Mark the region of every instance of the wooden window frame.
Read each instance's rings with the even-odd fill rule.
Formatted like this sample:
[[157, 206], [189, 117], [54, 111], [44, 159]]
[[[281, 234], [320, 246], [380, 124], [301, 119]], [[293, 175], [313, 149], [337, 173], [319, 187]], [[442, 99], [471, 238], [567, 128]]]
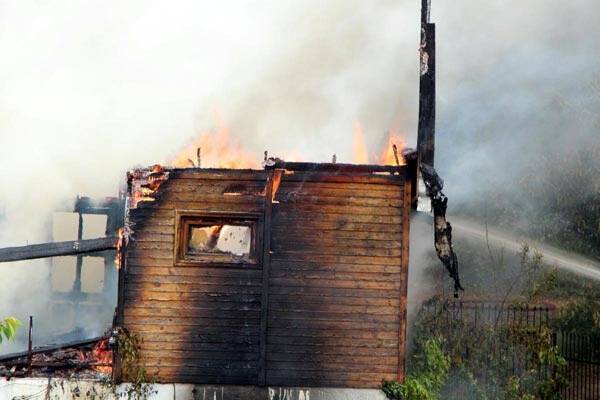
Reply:
[[[263, 226], [263, 217], [261, 213], [234, 212], [219, 212], [188, 210], [176, 210], [175, 215], [174, 260], [174, 266], [208, 266], [253, 269], [261, 269], [262, 242]], [[238, 260], [227, 254], [210, 253], [192, 254], [188, 252], [187, 246], [189, 239], [189, 227], [196, 224], [201, 225], [208, 222], [249, 226], [251, 227], [250, 260]]]

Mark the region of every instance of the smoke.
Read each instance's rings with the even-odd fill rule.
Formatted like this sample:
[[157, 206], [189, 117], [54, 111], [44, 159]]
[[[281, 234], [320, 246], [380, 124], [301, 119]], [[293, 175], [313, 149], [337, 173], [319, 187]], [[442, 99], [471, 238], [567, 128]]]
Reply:
[[[243, 145], [259, 159], [265, 149], [271, 154], [297, 153], [306, 160], [327, 161], [336, 152], [339, 163], [351, 161], [353, 125], [360, 120], [370, 149], [376, 149], [386, 142], [386, 132], [391, 128], [405, 135], [409, 146], [415, 146], [418, 94], [419, 1], [365, 1], [184, 2], [139, 1], [109, 4], [105, 1], [52, 3], [38, 1], [0, 2], [0, 208], [4, 216], [0, 224], [0, 246], [47, 241], [49, 214], [68, 197], [80, 194], [97, 197], [115, 195], [126, 170], [137, 164], [147, 165], [167, 160], [190, 140], [215, 125], [213, 114], [217, 111]], [[458, 1], [433, 3], [432, 21], [438, 25], [438, 138], [436, 158], [453, 203], [477, 196], [488, 185], [509, 180], [540, 142], [572, 147], [593, 139], [591, 128], [598, 128], [598, 98], [591, 73], [598, 70], [598, 8], [590, 1]], [[49, 290], [49, 269], [38, 261], [3, 265], [0, 315], [42, 313]], [[48, 316], [60, 325], [60, 315]]]

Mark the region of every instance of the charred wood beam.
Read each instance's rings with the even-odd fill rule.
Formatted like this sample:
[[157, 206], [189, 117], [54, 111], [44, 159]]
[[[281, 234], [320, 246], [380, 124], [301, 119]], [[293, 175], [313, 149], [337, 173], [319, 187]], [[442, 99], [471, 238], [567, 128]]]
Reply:
[[117, 237], [112, 236], [108, 237], [83, 240], [59, 242], [30, 245], [25, 246], [4, 248], [0, 249], [0, 262], [7, 262], [50, 257], [75, 255], [102, 251], [116, 248]]
[[351, 173], [397, 173], [401, 172], [403, 166], [364, 165], [337, 163], [321, 163], [299, 162], [288, 162], [276, 159], [264, 167], [267, 169], [283, 169], [297, 171], [309, 171], [328, 172]]
[[421, 162], [434, 167], [435, 127], [435, 102], [436, 94], [435, 71], [435, 24], [429, 23], [430, 5], [430, 0], [422, 0], [421, 21], [420, 64], [419, 108], [417, 149]]
[[[74, 341], [65, 342], [60, 344], [43, 346], [33, 348], [32, 353], [33, 355], [45, 353], [71, 348], [76, 348], [89, 346], [93, 345], [102, 340], [110, 338], [106, 335], [97, 337]], [[0, 364], [4, 365], [9, 361], [24, 357], [28, 355], [28, 351], [23, 351], [14, 353], [2, 355], [0, 357]]]
[[269, 298], [269, 284], [271, 245], [271, 233], [272, 211], [274, 193], [278, 190], [274, 186], [279, 184], [283, 171], [276, 170], [269, 173], [265, 189], [265, 197], [263, 226], [262, 273], [262, 284], [261, 309], [259, 347], [259, 360], [258, 383], [261, 387], [266, 385], [267, 367], [267, 341]]
[[454, 281], [455, 297], [459, 290], [464, 290], [460, 283], [458, 267], [458, 259], [452, 245], [452, 228], [449, 222], [446, 221], [447, 198], [442, 191], [443, 187], [443, 181], [438, 175], [434, 168], [429, 165], [422, 163], [420, 166], [421, 172], [428, 196], [430, 198], [434, 217], [434, 244], [438, 257], [442, 262], [448, 271], [450, 276]]
[[58, 369], [69, 368], [83, 368], [103, 366], [112, 366], [112, 363], [91, 361], [68, 360], [66, 361], [34, 361], [30, 363], [26, 361], [17, 361], [7, 362], [1, 365], [8, 368], [15, 366], [18, 367], [41, 368], [54, 368]]

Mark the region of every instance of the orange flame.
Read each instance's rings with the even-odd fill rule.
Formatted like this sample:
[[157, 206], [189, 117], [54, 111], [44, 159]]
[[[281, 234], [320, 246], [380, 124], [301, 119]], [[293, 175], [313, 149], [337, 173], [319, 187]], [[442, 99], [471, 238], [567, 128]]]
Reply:
[[216, 125], [215, 130], [201, 133], [200, 136], [188, 143], [175, 157], [168, 161], [171, 166], [180, 168], [193, 167], [198, 167], [229, 168], [233, 169], [248, 168], [260, 168], [260, 164], [255, 155], [243, 149], [240, 142], [230, 135], [230, 130], [217, 114], [215, 115]]
[[[200, 133], [200, 136], [188, 143], [178, 154], [166, 162], [172, 166], [179, 168], [199, 167], [206, 168], [221, 168], [240, 169], [245, 168], [260, 169], [261, 165], [256, 155], [244, 149], [239, 141], [231, 135], [230, 129], [216, 113], [215, 120], [216, 128], [212, 131]], [[390, 132], [384, 150], [377, 156], [373, 154], [370, 156], [366, 143], [364, 130], [359, 120], [354, 122], [354, 131], [352, 149], [354, 163], [359, 164], [377, 163], [387, 165], [397, 165], [393, 150], [393, 145], [397, 145], [398, 155], [398, 161], [400, 165], [406, 164], [401, 155], [406, 143], [403, 136], [397, 133]], [[297, 161], [303, 159], [296, 151], [292, 150], [280, 155], [287, 161]]]
[[369, 157], [364, 134], [361, 123], [357, 120], [354, 125], [353, 151], [353, 162], [357, 164], [369, 164]]
[[108, 346], [108, 342], [106, 339], [97, 343], [94, 347], [91, 352], [91, 356], [94, 362], [104, 365], [97, 365], [93, 368], [98, 372], [107, 374], [111, 373], [112, 369], [112, 350]]
[[[388, 137], [386, 145], [379, 157], [378, 163], [382, 165], [395, 165], [399, 162], [399, 165], [405, 165], [405, 161], [402, 155], [402, 151], [406, 146], [405, 138], [398, 134], [390, 131]], [[397, 149], [397, 153], [398, 161], [396, 161], [396, 156], [393, 147], [395, 145]]]
[[[404, 166], [405, 162], [402, 156], [402, 151], [406, 146], [406, 142], [404, 136], [395, 132], [390, 131], [384, 148], [381, 152], [380, 155], [374, 158], [374, 162], [383, 165], [396, 165], [397, 163]], [[353, 150], [353, 162], [357, 164], [368, 164], [373, 158], [369, 157], [369, 153], [366, 145], [364, 132], [360, 122], [356, 120], [354, 127]], [[396, 161], [396, 156], [393, 149], [394, 144], [396, 146], [397, 150], [398, 161]]]

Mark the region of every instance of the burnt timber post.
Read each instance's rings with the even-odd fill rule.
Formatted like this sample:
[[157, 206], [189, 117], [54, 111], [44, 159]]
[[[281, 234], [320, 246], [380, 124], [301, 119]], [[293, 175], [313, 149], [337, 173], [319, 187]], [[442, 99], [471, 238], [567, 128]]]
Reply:
[[274, 182], [276, 171], [269, 171], [268, 173], [265, 191], [264, 218], [263, 226], [262, 273], [262, 288], [261, 307], [259, 347], [259, 361], [258, 382], [259, 386], [266, 386], [267, 364], [267, 340], [268, 318], [269, 282], [271, 243], [271, 228]]
[[419, 165], [422, 163], [434, 166], [435, 129], [435, 101], [436, 95], [435, 72], [435, 24], [429, 23], [430, 15], [430, 0], [422, 0], [421, 17], [420, 65], [419, 107], [418, 122], [418, 131], [417, 148], [419, 160]]

